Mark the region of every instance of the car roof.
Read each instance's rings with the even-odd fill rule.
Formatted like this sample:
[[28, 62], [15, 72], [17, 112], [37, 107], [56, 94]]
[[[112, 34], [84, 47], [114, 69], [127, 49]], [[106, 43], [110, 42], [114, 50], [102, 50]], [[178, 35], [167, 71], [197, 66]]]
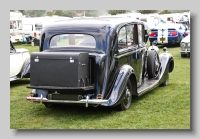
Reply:
[[77, 26], [82, 27], [80, 26], [86, 27], [90, 27], [101, 28], [106, 25], [111, 25], [109, 26], [113, 27], [117, 25], [129, 23], [144, 23], [141, 21], [136, 19], [130, 18], [104, 18], [99, 17], [95, 18], [78, 18], [80, 19], [75, 18], [64, 20], [55, 21], [55, 22], [49, 24], [48, 23], [46, 27], [48, 28], [49, 26], [49, 28], [57, 26], [67, 26], [65, 25], [69, 26], [74, 27], [72, 26]]

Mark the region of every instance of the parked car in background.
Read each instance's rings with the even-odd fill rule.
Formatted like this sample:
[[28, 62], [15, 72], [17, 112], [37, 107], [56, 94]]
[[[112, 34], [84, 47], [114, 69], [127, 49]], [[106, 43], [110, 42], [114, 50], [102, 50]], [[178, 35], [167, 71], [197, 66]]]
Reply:
[[28, 44], [32, 44], [34, 46], [39, 46], [40, 40], [40, 36], [42, 27], [42, 23], [40, 22], [39, 18], [23, 18], [22, 23], [23, 27], [23, 31], [24, 35], [26, 38]]
[[189, 34], [184, 38], [183, 39], [180, 44], [180, 51], [181, 57], [185, 57], [189, 56], [190, 58], [190, 34]]
[[106, 19], [102, 18], [93, 19], [72, 19], [72, 20], [56, 22], [45, 26], [41, 33], [41, 39], [40, 52], [34, 52], [31, 54], [30, 83], [27, 87], [32, 90], [30, 95], [26, 99], [32, 102], [40, 102], [47, 107], [49, 107], [55, 104], [76, 104], [88, 106], [105, 106], [118, 108], [120, 110], [126, 110], [130, 108], [133, 96], [140, 96], [161, 85], [168, 85], [169, 73], [173, 71], [174, 65], [173, 56], [168, 52], [158, 53], [159, 50], [157, 46], [153, 46], [148, 49], [146, 43], [147, 39], [145, 37], [146, 35], [144, 22], [130, 18]]
[[30, 66], [30, 55], [28, 50], [23, 48], [21, 48], [15, 49], [15, 48], [11, 40], [10, 41], [10, 81], [12, 81], [23, 78], [29, 78], [30, 76], [30, 70], [29, 72]]
[[149, 36], [150, 44], [151, 46], [152, 44], [152, 42], [156, 40], [157, 42], [157, 44], [176, 44], [174, 43], [180, 44], [181, 40], [183, 39], [186, 34], [185, 34], [187, 30], [187, 27], [182, 24], [166, 23], [164, 24], [160, 24], [154, 28], [153, 29], [152, 28]]

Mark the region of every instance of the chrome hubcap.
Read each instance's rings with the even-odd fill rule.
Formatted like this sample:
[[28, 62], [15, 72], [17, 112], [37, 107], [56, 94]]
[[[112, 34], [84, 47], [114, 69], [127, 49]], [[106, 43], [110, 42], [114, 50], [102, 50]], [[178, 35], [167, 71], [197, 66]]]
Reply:
[[129, 101], [129, 100], [131, 96], [130, 90], [127, 88], [129, 87], [126, 88], [125, 99], [124, 104], [127, 105], [128, 105]]

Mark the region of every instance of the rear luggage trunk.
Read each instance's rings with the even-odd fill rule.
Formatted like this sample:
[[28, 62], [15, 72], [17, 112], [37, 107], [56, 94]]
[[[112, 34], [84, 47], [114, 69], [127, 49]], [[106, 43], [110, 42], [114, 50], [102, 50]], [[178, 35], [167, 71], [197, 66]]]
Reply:
[[35, 88], [41, 88], [45, 89], [52, 88], [56, 89], [57, 88], [62, 89], [66, 89], [84, 87], [89, 86], [89, 58], [88, 53], [82, 53], [76, 52], [78, 53], [58, 52], [33, 52], [31, 56], [30, 83], [30, 87]]

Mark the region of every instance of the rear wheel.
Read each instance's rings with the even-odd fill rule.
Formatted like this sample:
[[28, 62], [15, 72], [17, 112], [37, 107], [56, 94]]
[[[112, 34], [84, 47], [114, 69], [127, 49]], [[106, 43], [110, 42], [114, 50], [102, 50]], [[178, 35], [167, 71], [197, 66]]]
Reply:
[[159, 69], [160, 65], [158, 53], [155, 51], [149, 51], [147, 59], [147, 70], [148, 76], [149, 78], [153, 78], [157, 76], [158, 74]]
[[121, 111], [129, 109], [131, 105], [132, 101], [132, 91], [133, 91], [130, 80], [128, 78], [127, 84], [126, 82], [126, 86], [123, 93], [124, 95], [124, 96], [120, 104], [116, 106], [117, 109]]

